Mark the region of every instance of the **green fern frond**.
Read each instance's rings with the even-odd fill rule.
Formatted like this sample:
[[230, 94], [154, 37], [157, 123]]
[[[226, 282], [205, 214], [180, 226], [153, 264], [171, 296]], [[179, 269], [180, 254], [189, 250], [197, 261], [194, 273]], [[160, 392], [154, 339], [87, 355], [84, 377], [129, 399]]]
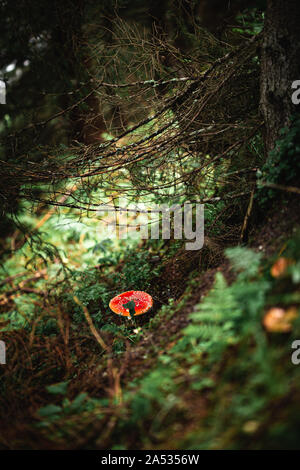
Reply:
[[254, 277], [257, 275], [261, 260], [262, 255], [261, 253], [257, 253], [250, 249], [245, 247], [239, 247], [229, 248], [224, 251], [231, 264], [234, 270], [239, 273], [239, 279], [249, 279]]

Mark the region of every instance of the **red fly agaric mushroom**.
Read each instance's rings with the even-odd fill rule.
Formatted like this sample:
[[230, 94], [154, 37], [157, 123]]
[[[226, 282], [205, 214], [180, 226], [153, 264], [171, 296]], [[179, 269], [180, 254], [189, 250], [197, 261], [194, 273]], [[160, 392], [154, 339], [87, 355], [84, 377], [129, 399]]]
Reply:
[[145, 313], [151, 309], [153, 304], [153, 301], [151, 296], [145, 292], [141, 291], [135, 291], [131, 290], [133, 291], [128, 291], [120, 294], [112, 299], [109, 304], [110, 309], [115, 313], [122, 316], [131, 317], [129, 306], [128, 304], [134, 302], [135, 306], [135, 311], [134, 315], [140, 315]]

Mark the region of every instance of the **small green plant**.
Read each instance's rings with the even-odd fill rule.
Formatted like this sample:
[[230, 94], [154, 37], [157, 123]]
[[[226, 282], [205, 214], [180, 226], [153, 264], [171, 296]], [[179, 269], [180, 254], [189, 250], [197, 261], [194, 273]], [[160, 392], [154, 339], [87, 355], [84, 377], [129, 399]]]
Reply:
[[64, 397], [60, 405], [51, 403], [39, 409], [37, 413], [42, 420], [38, 423], [38, 427], [48, 427], [52, 423], [64, 418], [80, 414], [86, 411], [92, 411], [98, 403], [97, 400], [89, 398], [88, 394], [84, 392], [79, 393], [73, 400], [69, 400], [66, 396], [68, 392], [68, 381], [51, 385], [46, 387], [46, 390], [51, 394], [55, 396], [60, 396]]

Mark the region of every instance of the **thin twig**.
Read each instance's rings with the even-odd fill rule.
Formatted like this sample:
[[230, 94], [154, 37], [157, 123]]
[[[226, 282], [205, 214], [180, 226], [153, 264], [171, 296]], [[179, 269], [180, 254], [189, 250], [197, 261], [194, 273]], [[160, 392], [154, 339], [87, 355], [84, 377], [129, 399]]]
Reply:
[[262, 186], [274, 189], [282, 190], [287, 192], [291, 192], [296, 194], [300, 194], [300, 188], [295, 187], [291, 186], [286, 186], [278, 184], [267, 182], [259, 182], [259, 185], [263, 185]]
[[92, 319], [90, 315], [86, 306], [81, 303], [77, 296], [73, 296], [74, 301], [82, 308], [86, 319], [92, 333], [98, 343], [104, 350], [108, 351], [109, 349], [95, 327]]

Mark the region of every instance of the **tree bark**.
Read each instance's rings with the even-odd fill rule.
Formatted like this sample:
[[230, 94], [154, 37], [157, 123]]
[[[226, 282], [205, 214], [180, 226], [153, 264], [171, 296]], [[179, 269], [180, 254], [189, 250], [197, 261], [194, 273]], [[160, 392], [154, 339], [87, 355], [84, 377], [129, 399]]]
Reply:
[[260, 105], [265, 123], [265, 147], [266, 155], [272, 150], [279, 135], [279, 130], [284, 127], [289, 125], [291, 115], [296, 112], [296, 108], [291, 99], [292, 93], [292, 82], [300, 78], [300, 4], [299, 0], [268, 0], [264, 29], [264, 35], [262, 48], [261, 65], [261, 98]]

